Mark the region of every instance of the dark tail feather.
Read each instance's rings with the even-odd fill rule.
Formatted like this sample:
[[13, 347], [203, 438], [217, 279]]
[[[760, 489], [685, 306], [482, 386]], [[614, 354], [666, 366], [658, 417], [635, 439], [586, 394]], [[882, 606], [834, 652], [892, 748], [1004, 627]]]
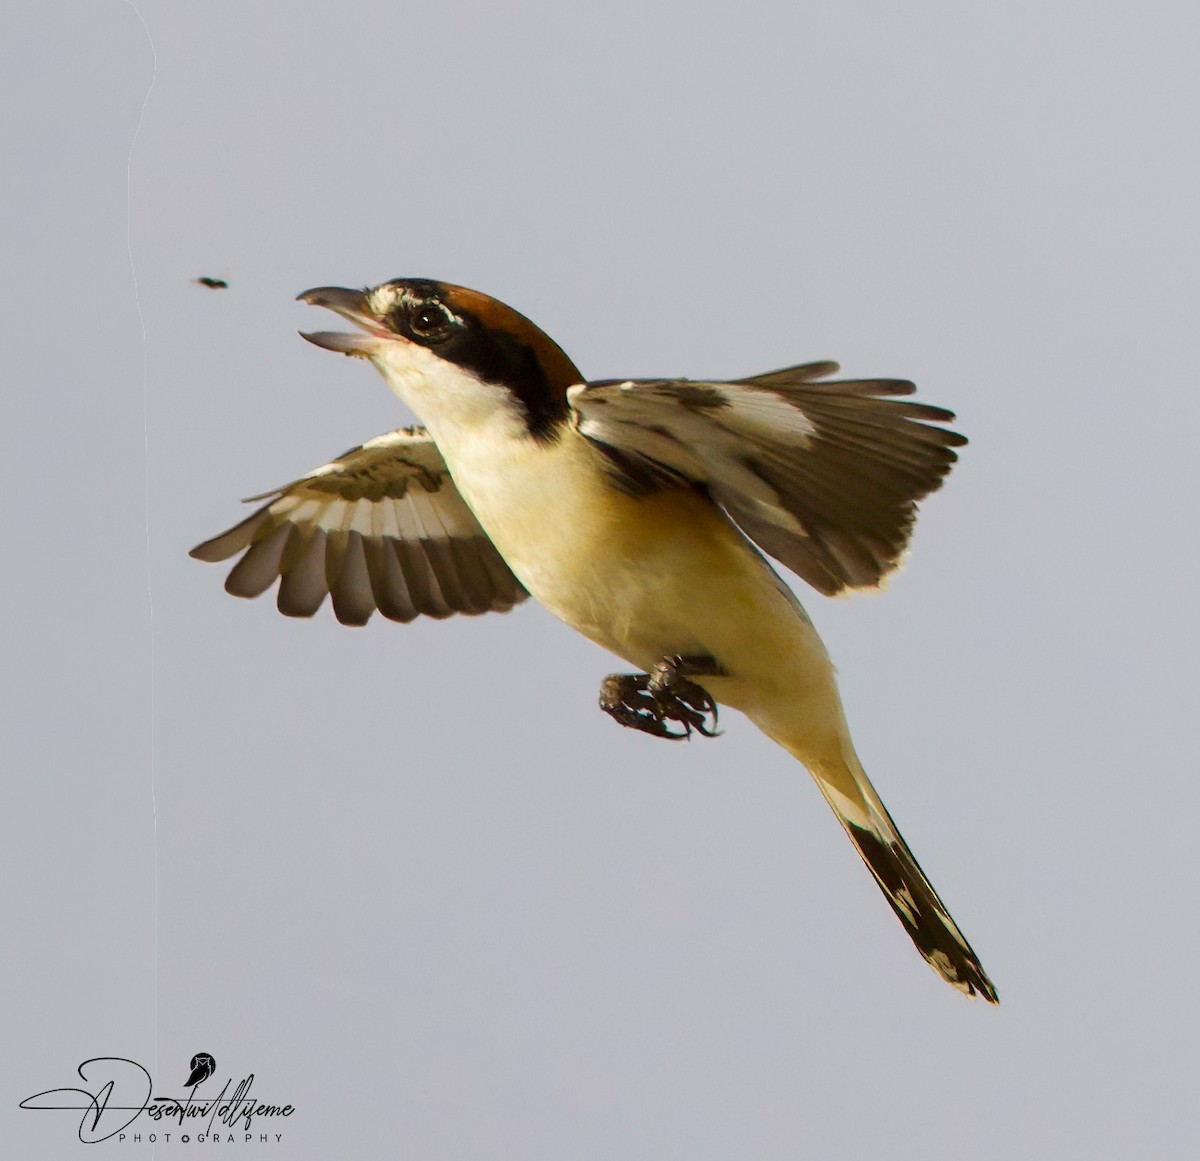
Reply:
[[892, 821], [884, 812], [887, 825], [882, 834], [844, 819], [843, 826], [921, 955], [947, 982], [968, 995], [980, 995], [989, 1002], [998, 1003], [998, 994], [975, 953], [953, 920]]
[[978, 995], [992, 1003], [998, 1003], [998, 994], [973, 949], [962, 934], [900, 834], [854, 752], [842, 721], [842, 730], [819, 746], [814, 745], [811, 716], [798, 722], [789, 713], [782, 724], [764, 714], [753, 720], [807, 767], [921, 955], [943, 979], [968, 996]]

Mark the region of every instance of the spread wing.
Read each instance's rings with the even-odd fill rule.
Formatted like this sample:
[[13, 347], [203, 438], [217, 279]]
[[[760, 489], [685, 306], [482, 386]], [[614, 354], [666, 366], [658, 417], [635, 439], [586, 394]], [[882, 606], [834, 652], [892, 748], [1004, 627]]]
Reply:
[[756, 544], [825, 594], [877, 584], [900, 560], [914, 525], [917, 501], [940, 486], [966, 438], [939, 425], [955, 417], [943, 408], [895, 398], [913, 393], [914, 384], [900, 380], [817, 381], [837, 371], [837, 363], [805, 364], [733, 382], [672, 380], [610, 381], [579, 385], [568, 391], [577, 429], [605, 453], [620, 485], [635, 493], [682, 482], [702, 485]]
[[422, 428], [405, 428], [380, 436], [276, 491], [251, 498], [268, 502], [241, 523], [191, 550], [192, 557], [213, 563], [243, 553], [226, 580], [225, 589], [235, 596], [256, 597], [280, 578], [277, 605], [288, 616], [310, 617], [330, 594], [335, 615], [343, 624], [364, 625], [377, 608], [387, 618], [405, 623], [422, 614], [434, 617], [508, 610], [528, 596], [455, 488], [438, 447]]

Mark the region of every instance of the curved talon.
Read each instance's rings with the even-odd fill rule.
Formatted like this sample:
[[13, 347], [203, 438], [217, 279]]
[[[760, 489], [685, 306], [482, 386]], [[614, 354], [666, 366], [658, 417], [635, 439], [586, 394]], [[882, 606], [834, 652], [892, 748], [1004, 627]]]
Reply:
[[[650, 674], [613, 674], [605, 678], [600, 687], [599, 702], [602, 709], [621, 725], [672, 740], [689, 739], [694, 729], [706, 737], [717, 737], [717, 703], [706, 690], [682, 675], [681, 669], [688, 663], [676, 656], [662, 660]], [[669, 723], [678, 723], [682, 731], [671, 730]], [[712, 714], [711, 728], [706, 720]]]
[[685, 726], [684, 732], [674, 732], [670, 730], [663, 724], [661, 729], [653, 732], [658, 736], [668, 740], [688, 740], [690, 737], [690, 729]]
[[682, 740], [689, 736], [690, 728], [685, 721], [683, 732], [676, 732], [670, 729], [664, 713], [656, 706], [648, 706], [644, 708], [634, 707], [625, 705], [608, 711], [620, 724], [671, 740]]
[[[668, 716], [683, 723], [689, 736], [693, 727], [705, 737], [719, 736], [717, 704], [706, 689], [682, 675], [683, 658], [676, 656], [664, 659], [656, 665], [647, 682], [647, 689]], [[712, 727], [707, 726], [705, 719], [711, 713]]]
[[599, 706], [621, 725], [672, 740], [680, 740], [688, 736], [689, 730], [679, 733], [672, 731], [664, 719], [676, 717], [656, 697], [647, 691], [648, 675], [614, 675], [604, 678], [599, 693]]

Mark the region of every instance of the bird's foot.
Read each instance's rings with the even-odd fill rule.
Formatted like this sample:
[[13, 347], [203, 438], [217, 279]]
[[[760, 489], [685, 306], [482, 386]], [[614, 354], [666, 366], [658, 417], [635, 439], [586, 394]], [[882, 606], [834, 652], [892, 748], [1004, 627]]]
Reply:
[[[704, 664], [678, 656], [661, 659], [649, 676], [648, 691], [660, 703], [670, 706], [673, 712], [668, 715], [684, 724], [686, 729], [693, 728], [706, 737], [717, 736], [718, 707], [716, 702], [704, 688], [684, 675], [697, 674], [717, 675], [722, 671], [711, 658], [704, 659]], [[711, 715], [710, 727], [706, 719]]]
[[[687, 678], [684, 673], [705, 673], [716, 676], [721, 671], [712, 658], [692, 659], [675, 656], [662, 659], [648, 674], [613, 674], [605, 678], [600, 687], [599, 705], [621, 725], [672, 740], [689, 738], [693, 729], [706, 737], [717, 736], [717, 704], [704, 688]], [[682, 730], [673, 729], [671, 724], [678, 724]]]

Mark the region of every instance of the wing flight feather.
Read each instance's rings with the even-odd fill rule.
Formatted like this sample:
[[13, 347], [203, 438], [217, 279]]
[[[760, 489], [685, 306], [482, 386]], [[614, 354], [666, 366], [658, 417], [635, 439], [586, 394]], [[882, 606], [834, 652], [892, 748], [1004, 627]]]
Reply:
[[251, 498], [267, 502], [239, 524], [192, 549], [190, 556], [215, 563], [242, 553], [226, 579], [226, 590], [239, 597], [257, 597], [279, 579], [277, 608], [290, 617], [312, 617], [329, 595], [335, 615], [344, 624], [364, 625], [376, 610], [389, 619], [406, 623], [421, 615], [443, 618], [459, 612], [470, 615], [509, 610], [528, 596], [455, 488], [439, 450], [423, 428], [403, 428], [374, 439], [280, 489]]
[[904, 399], [916, 389], [910, 381], [882, 379], [820, 381], [839, 369], [835, 362], [805, 364], [731, 382], [674, 380], [606, 381], [572, 387], [568, 393], [577, 429], [604, 452], [619, 485], [635, 493], [683, 482], [703, 486], [757, 545], [825, 594], [876, 585], [899, 563], [912, 532], [917, 502], [940, 485], [967, 439], [942, 425], [955, 417], [948, 409]]

